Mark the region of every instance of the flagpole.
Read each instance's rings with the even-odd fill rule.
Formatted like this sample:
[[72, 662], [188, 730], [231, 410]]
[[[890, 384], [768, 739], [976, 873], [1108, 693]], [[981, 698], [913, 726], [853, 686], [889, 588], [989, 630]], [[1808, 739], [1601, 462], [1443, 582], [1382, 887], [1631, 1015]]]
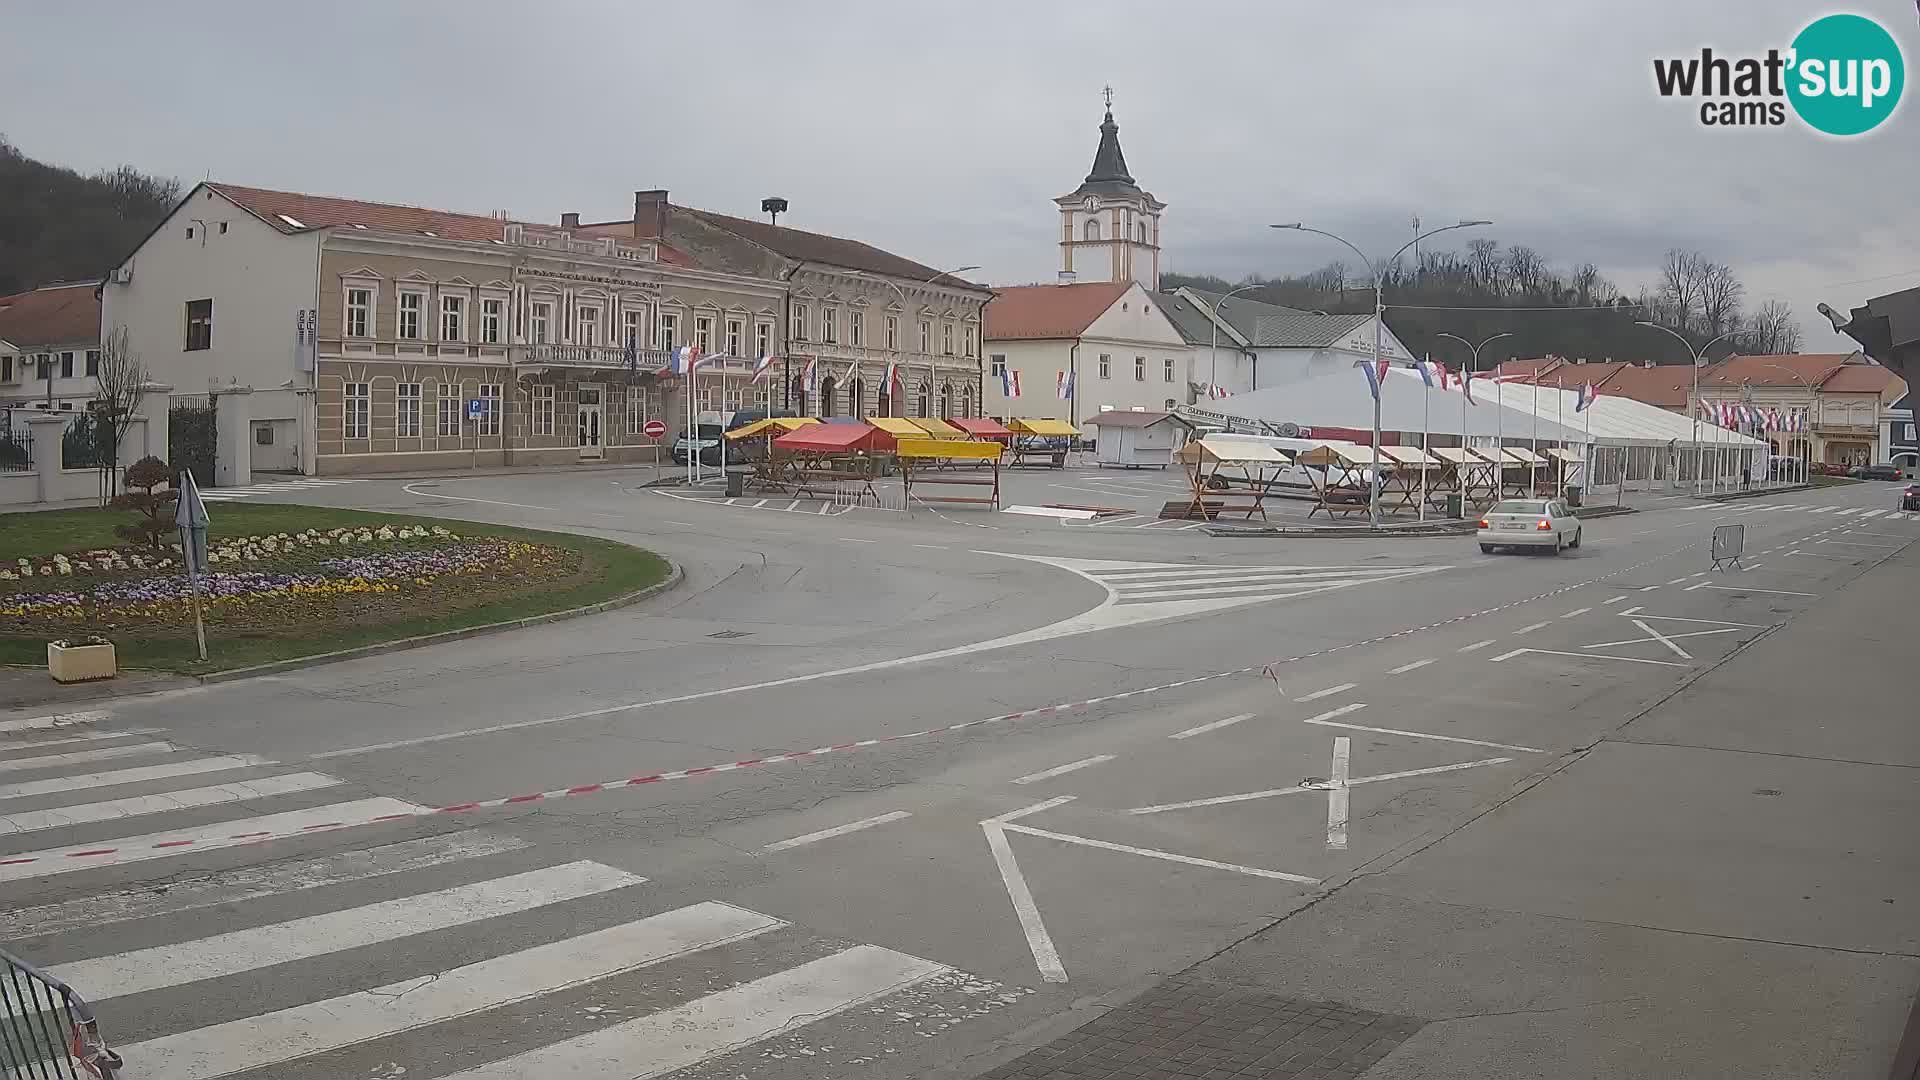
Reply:
[[[1557, 385], [1557, 423], [1562, 429], [1560, 441], [1564, 444], [1564, 383]], [[1566, 463], [1563, 458], [1560, 463], [1558, 493], [1559, 497], [1564, 499], [1566, 483]]]
[[1529, 461], [1529, 496], [1537, 494], [1538, 422], [1538, 391], [1540, 387], [1540, 378], [1537, 372], [1533, 381], [1532, 428], [1531, 447], [1530, 456], [1536, 460]]
[[[1426, 383], [1423, 395], [1423, 435], [1421, 447], [1423, 459], [1429, 457], [1430, 436], [1431, 361], [1424, 374]], [[1427, 462], [1423, 460], [1421, 466], [1421, 490], [1418, 520], [1424, 522], [1428, 496], [1428, 473]]]

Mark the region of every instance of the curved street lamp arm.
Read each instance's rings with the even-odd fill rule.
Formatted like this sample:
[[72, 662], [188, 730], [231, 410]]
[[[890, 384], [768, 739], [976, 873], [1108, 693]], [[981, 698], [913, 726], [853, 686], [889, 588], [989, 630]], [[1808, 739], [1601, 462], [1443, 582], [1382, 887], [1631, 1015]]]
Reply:
[[1334, 240], [1345, 246], [1357, 256], [1377, 282], [1379, 277], [1379, 272], [1369, 258], [1353, 244], [1342, 237], [1332, 233], [1298, 224], [1276, 225], [1271, 227], [1320, 235]]
[[1476, 221], [1471, 221], [1440, 227], [1417, 235], [1411, 240], [1404, 244], [1390, 257], [1382, 263], [1383, 272], [1385, 266], [1391, 265], [1408, 249], [1421, 241], [1430, 237], [1444, 232], [1490, 224], [1492, 222]]

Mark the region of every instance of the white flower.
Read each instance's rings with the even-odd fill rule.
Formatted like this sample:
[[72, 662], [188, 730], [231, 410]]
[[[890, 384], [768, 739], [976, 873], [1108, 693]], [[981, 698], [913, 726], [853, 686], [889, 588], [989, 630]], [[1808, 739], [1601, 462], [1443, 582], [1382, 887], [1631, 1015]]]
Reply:
[[62, 562], [57, 565], [57, 572], [63, 576], [69, 575], [73, 572], [71, 566], [64, 562]]
[[13, 571], [7, 570], [0, 570], [0, 580], [16, 580], [17, 576]]
[[441, 537], [445, 537], [450, 535], [449, 531], [443, 527], [436, 526], [431, 529], [433, 535]]
[[332, 540], [327, 537], [320, 537], [317, 542], [322, 546], [331, 546]]

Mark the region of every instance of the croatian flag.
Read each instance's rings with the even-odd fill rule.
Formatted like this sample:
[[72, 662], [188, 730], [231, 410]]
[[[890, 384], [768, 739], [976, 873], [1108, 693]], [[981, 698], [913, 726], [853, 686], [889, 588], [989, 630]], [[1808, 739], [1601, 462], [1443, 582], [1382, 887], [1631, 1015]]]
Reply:
[[1061, 400], [1069, 400], [1074, 396], [1075, 384], [1075, 374], [1070, 371], [1058, 371], [1056, 378], [1056, 390], [1057, 398]]
[[757, 384], [767, 377], [771, 373], [774, 357], [771, 355], [764, 355], [757, 361], [750, 380], [750, 384]]
[[1592, 405], [1598, 396], [1597, 391], [1591, 383], [1587, 383], [1579, 388], [1576, 404], [1576, 413], [1584, 411]]
[[1001, 377], [1004, 397], [1011, 399], [1019, 398], [1021, 394], [1021, 380], [1019, 371], [1010, 367], [1003, 370]]
[[696, 365], [700, 356], [699, 350], [690, 344], [675, 349], [672, 354], [672, 363], [671, 370], [673, 374], [683, 376], [690, 374]]
[[894, 362], [888, 362], [883, 373], [883, 384], [881, 392], [891, 396], [896, 392], [899, 379], [898, 363]]
[[1361, 369], [1369, 385], [1369, 389], [1372, 397], [1376, 402], [1380, 401], [1381, 395], [1381, 381], [1384, 375], [1385, 364], [1384, 360], [1378, 369], [1370, 361], [1358, 361], [1355, 366]]
[[1211, 399], [1224, 399], [1231, 396], [1231, 392], [1224, 387], [1214, 384], [1208, 384], [1207, 391], [1207, 396]]
[[1430, 360], [1417, 362], [1415, 366], [1425, 385], [1429, 389], [1434, 388], [1437, 384], [1441, 389], [1445, 389], [1445, 369]]
[[814, 393], [818, 390], [817, 371], [817, 357], [810, 357], [804, 366], [802, 376], [802, 388], [805, 393]]

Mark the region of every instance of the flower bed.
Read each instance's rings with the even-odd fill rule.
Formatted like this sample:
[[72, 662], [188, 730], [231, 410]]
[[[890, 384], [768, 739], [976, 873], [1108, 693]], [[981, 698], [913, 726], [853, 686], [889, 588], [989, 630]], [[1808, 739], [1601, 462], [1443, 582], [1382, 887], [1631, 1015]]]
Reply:
[[[564, 584], [581, 571], [583, 559], [577, 551], [500, 537], [465, 537], [443, 527], [403, 524], [217, 538], [208, 551], [209, 572], [199, 578], [203, 607], [209, 626], [239, 630], [312, 632], [328, 625], [361, 624], [451, 612]], [[192, 590], [178, 546], [159, 551], [123, 548], [57, 553], [0, 564], [0, 613], [20, 635], [120, 631], [148, 636], [192, 633]]]

